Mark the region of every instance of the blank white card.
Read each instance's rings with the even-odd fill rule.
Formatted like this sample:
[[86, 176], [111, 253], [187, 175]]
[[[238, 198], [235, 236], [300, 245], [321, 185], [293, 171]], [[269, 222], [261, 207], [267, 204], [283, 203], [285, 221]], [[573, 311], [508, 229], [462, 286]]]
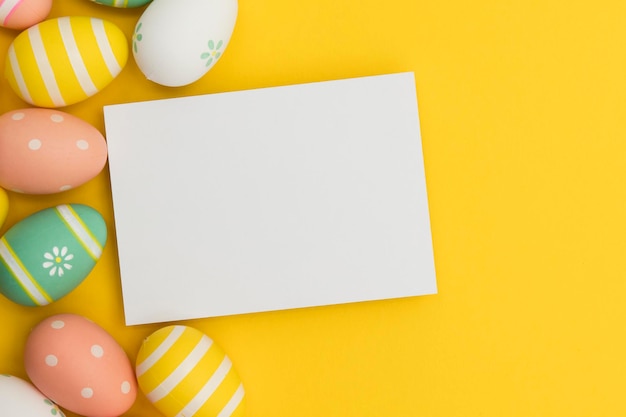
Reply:
[[109, 106], [104, 109], [125, 315], [128, 325], [402, 297], [436, 293], [436, 284], [414, 76], [412, 72]]

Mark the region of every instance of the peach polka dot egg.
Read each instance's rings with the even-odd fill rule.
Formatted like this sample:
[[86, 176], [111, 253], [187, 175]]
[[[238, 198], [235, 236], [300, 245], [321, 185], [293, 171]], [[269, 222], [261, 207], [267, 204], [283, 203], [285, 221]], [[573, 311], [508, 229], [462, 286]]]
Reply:
[[75, 188], [89, 181], [102, 171], [107, 159], [107, 146], [103, 135], [94, 127], [82, 119], [67, 113], [51, 109], [29, 108], [9, 112], [0, 116], [0, 186], [11, 191], [28, 194], [52, 194]]
[[132, 366], [126, 354], [119, 344], [102, 328], [84, 317], [73, 314], [60, 314], [45, 319], [34, 328], [28, 338], [25, 351], [25, 367], [29, 378], [42, 393], [60, 406], [79, 415], [90, 417], [112, 417], [122, 415], [133, 405], [136, 397], [137, 387]]

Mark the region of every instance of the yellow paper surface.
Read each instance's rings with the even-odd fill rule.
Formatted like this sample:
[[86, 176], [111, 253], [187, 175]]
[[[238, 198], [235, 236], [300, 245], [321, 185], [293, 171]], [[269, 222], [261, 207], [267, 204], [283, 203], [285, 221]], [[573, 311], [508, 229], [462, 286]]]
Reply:
[[[592, 2], [524, 1], [321, 0], [315, 1], [240, 1], [239, 17], [231, 43], [217, 65], [202, 80], [190, 86], [173, 89], [152, 84], [142, 76], [132, 59], [119, 77], [102, 92], [84, 102], [62, 109], [90, 122], [104, 133], [102, 105], [414, 70], [419, 103], [439, 294], [425, 297], [187, 321], [208, 335], [227, 351], [246, 386], [248, 416], [423, 416], [434, 417], [625, 416], [624, 387], [626, 340], [621, 327], [626, 318], [625, 196], [626, 148], [626, 5], [619, 1]], [[68, 311], [89, 317], [114, 335], [133, 361], [143, 338], [163, 325], [124, 327], [107, 169], [93, 181], [75, 190], [47, 197], [10, 194], [10, 213], [1, 232], [35, 211], [58, 203], [87, 203], [102, 212], [109, 225], [111, 238], [98, 265], [80, 288], [50, 306], [35, 309], [18, 306], [0, 298], [0, 372], [26, 377], [21, 356], [29, 329], [46, 316]], [[88, 15], [109, 19], [121, 27], [129, 39], [142, 9], [118, 10], [80, 0], [55, 0], [51, 16]], [[0, 80], [0, 110], [4, 112], [27, 106]], [[127, 417], [157, 416], [157, 412], [141, 394]], [[16, 31], [1, 29], [0, 52], [4, 55]], [[154, 259], [167, 261], [167, 230], [175, 225], [163, 224], [164, 250]]]

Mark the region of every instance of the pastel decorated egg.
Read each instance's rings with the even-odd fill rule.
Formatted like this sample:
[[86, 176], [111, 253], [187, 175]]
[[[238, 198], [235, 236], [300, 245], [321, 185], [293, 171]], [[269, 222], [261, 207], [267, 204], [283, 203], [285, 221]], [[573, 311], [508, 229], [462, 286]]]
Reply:
[[103, 169], [107, 158], [107, 148], [105, 138], [95, 127], [73, 115], [50, 109], [30, 108], [8, 112], [0, 116], [0, 186], [13, 191], [30, 194], [51, 194], [75, 188], [92, 179]]
[[182, 416], [193, 417], [242, 416], [244, 412], [244, 389], [241, 381], [231, 362], [222, 349], [203, 333], [191, 327], [177, 325], [161, 328], [145, 339], [138, 353], [136, 365], [136, 374], [140, 388], [150, 401], [167, 417]]
[[3, 189], [0, 188], [0, 228], [1, 228], [5, 221], [8, 213], [8, 208], [9, 204], [8, 197], [6, 193]]
[[100, 19], [80, 16], [61, 17], [44, 21], [20, 33], [12, 42], [6, 56], [5, 75], [10, 85], [17, 95], [27, 102], [39, 107], [61, 107], [79, 102], [97, 93], [107, 86], [119, 74], [126, 64], [128, 56], [127, 41], [124, 34], [114, 23]]
[[30, 383], [20, 378], [2, 373], [0, 376], [0, 415], [8, 417], [12, 416], [27, 417], [49, 417], [53, 416], [60, 417], [65, 417], [64, 413], [49, 399], [45, 396]]
[[148, 3], [153, 0], [90, 0], [99, 4], [120, 8], [130, 8], [139, 7], [144, 5]]
[[59, 314], [48, 318], [39, 323], [32, 331], [27, 340], [24, 354], [25, 368], [30, 379], [39, 390], [57, 404], [70, 411], [88, 417], [116, 417], [127, 411], [133, 404], [136, 398], [137, 387], [132, 366], [126, 354], [113, 337], [95, 323], [81, 316], [73, 314]]
[[235, 25], [238, 9], [237, 0], [176, 0], [154, 0], [143, 13], [136, 25], [132, 45], [134, 57], [140, 69], [149, 80], [165, 86], [182, 86], [195, 82], [208, 72], [222, 56], [229, 42]]
[[16, 303], [27, 306], [43, 306], [59, 299], [69, 293], [83, 281], [93, 268], [100, 257], [107, 238], [107, 230], [105, 221], [95, 209], [81, 204], [68, 204], [45, 209], [33, 214], [14, 225], [0, 238], [0, 292]]
[[4, 0], [0, 2], [0, 26], [13, 29], [24, 29], [34, 25], [44, 20], [50, 12], [52, 4], [52, 0]]

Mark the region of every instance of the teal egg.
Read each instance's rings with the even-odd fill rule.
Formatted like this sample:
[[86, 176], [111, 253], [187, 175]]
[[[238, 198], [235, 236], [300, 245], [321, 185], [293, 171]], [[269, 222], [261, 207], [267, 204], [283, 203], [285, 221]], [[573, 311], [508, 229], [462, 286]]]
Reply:
[[33, 214], [11, 227], [0, 239], [0, 292], [16, 303], [27, 306], [42, 306], [57, 300], [66, 295], [79, 285], [89, 274], [101, 256], [107, 237], [107, 226], [99, 212], [89, 206], [78, 204], [68, 204], [48, 208]]
[[139, 7], [144, 5], [150, 2], [152, 0], [90, 0], [96, 3], [109, 6], [120, 8], [128, 8]]

